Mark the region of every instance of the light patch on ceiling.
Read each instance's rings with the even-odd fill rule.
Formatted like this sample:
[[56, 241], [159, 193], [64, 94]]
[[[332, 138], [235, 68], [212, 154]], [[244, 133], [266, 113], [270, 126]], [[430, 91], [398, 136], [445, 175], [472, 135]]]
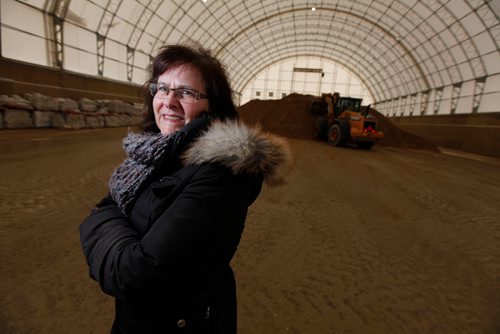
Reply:
[[83, 18], [68, 9], [67, 14], [66, 12], [65, 20], [69, 22], [74, 23], [81, 26], [86, 27], [87, 27], [87, 21]]

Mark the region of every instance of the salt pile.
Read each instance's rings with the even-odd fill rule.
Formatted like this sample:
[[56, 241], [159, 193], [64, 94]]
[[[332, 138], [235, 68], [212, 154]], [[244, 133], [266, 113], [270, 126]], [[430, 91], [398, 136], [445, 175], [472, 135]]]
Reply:
[[[278, 100], [252, 100], [238, 108], [241, 119], [245, 122], [251, 124], [260, 124], [264, 130], [283, 136], [291, 138], [314, 140], [312, 129], [312, 125], [315, 118], [309, 111], [313, 102], [319, 100], [319, 98], [311, 95], [294, 94], [289, 95], [282, 99]], [[439, 151], [436, 147], [428, 142], [423, 138], [405, 131], [398, 127], [383, 115], [370, 107], [370, 113], [377, 118], [379, 129], [384, 132], [384, 138], [376, 144], [383, 146], [398, 147], [435, 151]]]

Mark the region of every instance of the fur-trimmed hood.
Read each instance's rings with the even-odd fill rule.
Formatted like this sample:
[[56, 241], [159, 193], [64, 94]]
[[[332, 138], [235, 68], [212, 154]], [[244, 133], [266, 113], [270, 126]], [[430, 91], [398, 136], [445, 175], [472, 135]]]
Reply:
[[248, 173], [253, 175], [261, 173], [268, 185], [282, 184], [285, 180], [285, 176], [292, 167], [292, 155], [288, 143], [282, 138], [263, 131], [258, 127], [251, 127], [239, 121], [214, 121], [205, 132], [200, 135], [186, 151], [183, 156], [183, 164], [200, 164], [208, 162], [221, 164], [231, 169], [234, 174]]

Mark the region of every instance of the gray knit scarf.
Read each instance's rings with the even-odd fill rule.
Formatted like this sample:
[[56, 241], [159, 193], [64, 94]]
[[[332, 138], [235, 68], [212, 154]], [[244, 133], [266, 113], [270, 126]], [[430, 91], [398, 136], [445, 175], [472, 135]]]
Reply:
[[166, 136], [159, 134], [145, 134], [129, 133], [123, 141], [123, 146], [128, 158], [115, 170], [110, 179], [109, 184], [109, 188], [111, 197], [118, 205], [123, 214], [127, 215], [132, 207], [138, 194], [148, 182], [153, 177], [154, 173], [162, 164], [167, 163], [168, 158], [171, 154], [178, 138], [176, 135]]
[[123, 214], [127, 217], [141, 191], [166, 167], [172, 167], [179, 162], [178, 160], [181, 153], [192, 141], [196, 137], [211, 123], [213, 117], [205, 112], [178, 131], [168, 136], [163, 135], [159, 133], [147, 133], [143, 134], [133, 133], [129, 133], [123, 141], [123, 146], [128, 158], [115, 170], [110, 179], [109, 184], [110, 197], [115, 201]]

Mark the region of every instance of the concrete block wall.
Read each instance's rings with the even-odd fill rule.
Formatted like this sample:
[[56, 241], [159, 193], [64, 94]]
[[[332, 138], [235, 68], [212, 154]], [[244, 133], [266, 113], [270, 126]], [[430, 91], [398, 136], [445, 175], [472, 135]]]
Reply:
[[0, 95], [0, 129], [52, 128], [76, 129], [89, 128], [133, 126], [137, 125], [143, 120], [142, 111], [142, 104], [136, 103], [127, 103], [117, 100], [93, 100], [86, 98], [82, 98], [78, 100], [51, 97], [38, 93], [26, 93], [22, 95]]

